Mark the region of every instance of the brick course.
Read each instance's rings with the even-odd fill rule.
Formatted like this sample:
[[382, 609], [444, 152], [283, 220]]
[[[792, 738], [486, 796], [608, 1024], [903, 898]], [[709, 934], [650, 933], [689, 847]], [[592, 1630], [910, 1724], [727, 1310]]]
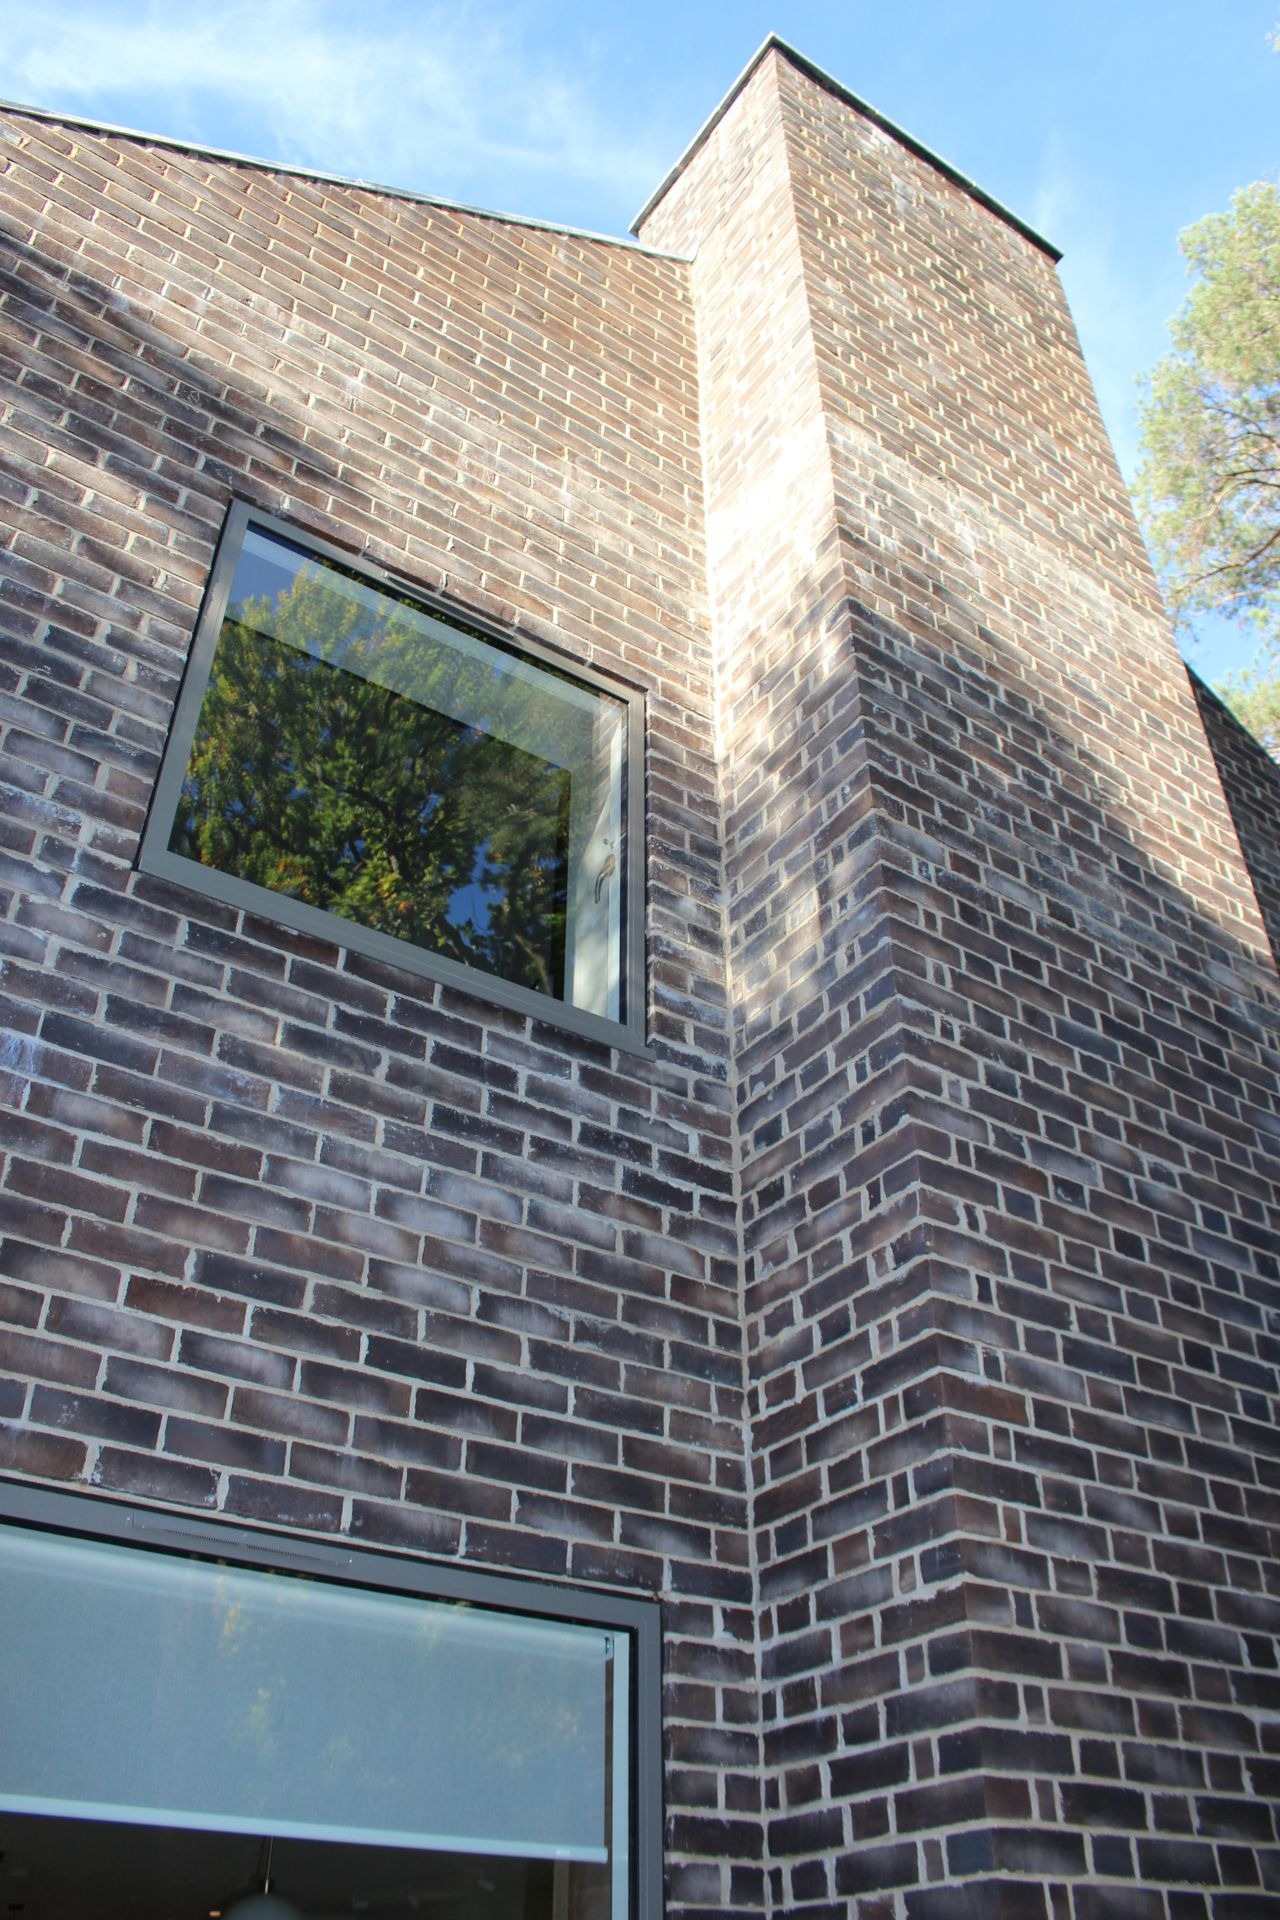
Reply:
[[[593, 240], [9, 113], [0, 185], [2, 445], [0, 959], [6, 1021], [0, 1222], [0, 1467], [9, 1474], [473, 1563], [658, 1594], [664, 1600], [667, 1894], [672, 1915], [784, 1912], [870, 1920], [1280, 1913], [1275, 1717], [1280, 996], [1271, 954], [1276, 783], [1180, 670], [1045, 248], [777, 46], [767, 49], [644, 220], [642, 247]], [[622, 1054], [137, 873], [136, 850], [223, 513], [235, 496], [646, 691], [647, 1055]]]

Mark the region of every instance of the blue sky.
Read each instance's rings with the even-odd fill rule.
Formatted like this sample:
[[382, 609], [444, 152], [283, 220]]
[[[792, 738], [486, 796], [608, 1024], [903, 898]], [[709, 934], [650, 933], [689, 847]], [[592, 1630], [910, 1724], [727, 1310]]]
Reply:
[[[619, 234], [767, 33], [774, 30], [1064, 249], [1062, 273], [1105, 416], [1127, 477], [1136, 462], [1135, 381], [1165, 349], [1165, 322], [1181, 303], [1186, 283], [1176, 234], [1203, 214], [1225, 208], [1236, 186], [1280, 175], [1280, 57], [1269, 44], [1280, 20], [1280, 0], [920, 0], [896, 8], [878, 0], [739, 0], [735, 6], [668, 0], [610, 11], [575, 0], [459, 0], [454, 6], [369, 0], [359, 9], [336, 0], [9, 0], [0, 47], [0, 97], [508, 211]], [[1246, 659], [1249, 643], [1220, 627], [1188, 651], [1211, 679]]]

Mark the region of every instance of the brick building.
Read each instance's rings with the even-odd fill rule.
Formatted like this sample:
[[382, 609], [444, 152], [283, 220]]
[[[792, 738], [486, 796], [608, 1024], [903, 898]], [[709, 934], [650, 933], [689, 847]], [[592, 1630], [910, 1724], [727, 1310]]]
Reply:
[[4, 1084], [0, 1330], [1, 1885], [11, 1915], [209, 1915], [265, 1884], [305, 1914], [758, 1915], [923, 1920], [1254, 1920], [1280, 1913], [1276, 1362], [1280, 1351], [1280, 881], [1276, 769], [1178, 662], [1045, 243], [786, 47], [767, 44], [621, 243], [12, 109], [0, 161]]

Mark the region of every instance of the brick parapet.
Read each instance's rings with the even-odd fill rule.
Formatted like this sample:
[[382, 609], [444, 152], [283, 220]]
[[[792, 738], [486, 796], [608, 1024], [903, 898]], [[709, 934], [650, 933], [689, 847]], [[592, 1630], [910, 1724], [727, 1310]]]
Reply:
[[1204, 725], [1206, 737], [1220, 771], [1223, 787], [1273, 952], [1280, 965], [1280, 765], [1242, 725], [1213, 689], [1206, 685], [1193, 670], [1187, 674]]

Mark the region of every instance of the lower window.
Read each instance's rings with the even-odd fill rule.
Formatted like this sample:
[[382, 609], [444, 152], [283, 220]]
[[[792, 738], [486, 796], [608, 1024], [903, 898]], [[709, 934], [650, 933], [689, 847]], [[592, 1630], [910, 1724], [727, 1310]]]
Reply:
[[[111, 1508], [112, 1536], [0, 1523], [0, 1887], [25, 1920], [311, 1920], [360, 1914], [388, 1920], [429, 1913], [451, 1920], [637, 1920], [657, 1913], [656, 1607], [219, 1529]], [[36, 1512], [99, 1521], [76, 1500], [29, 1494]]]
[[227, 901], [620, 1044], [641, 1044], [642, 923], [639, 842], [631, 823], [640, 810], [643, 705], [639, 694], [532, 646], [461, 622], [295, 531], [237, 505], [223, 536], [142, 848], [143, 867]]

